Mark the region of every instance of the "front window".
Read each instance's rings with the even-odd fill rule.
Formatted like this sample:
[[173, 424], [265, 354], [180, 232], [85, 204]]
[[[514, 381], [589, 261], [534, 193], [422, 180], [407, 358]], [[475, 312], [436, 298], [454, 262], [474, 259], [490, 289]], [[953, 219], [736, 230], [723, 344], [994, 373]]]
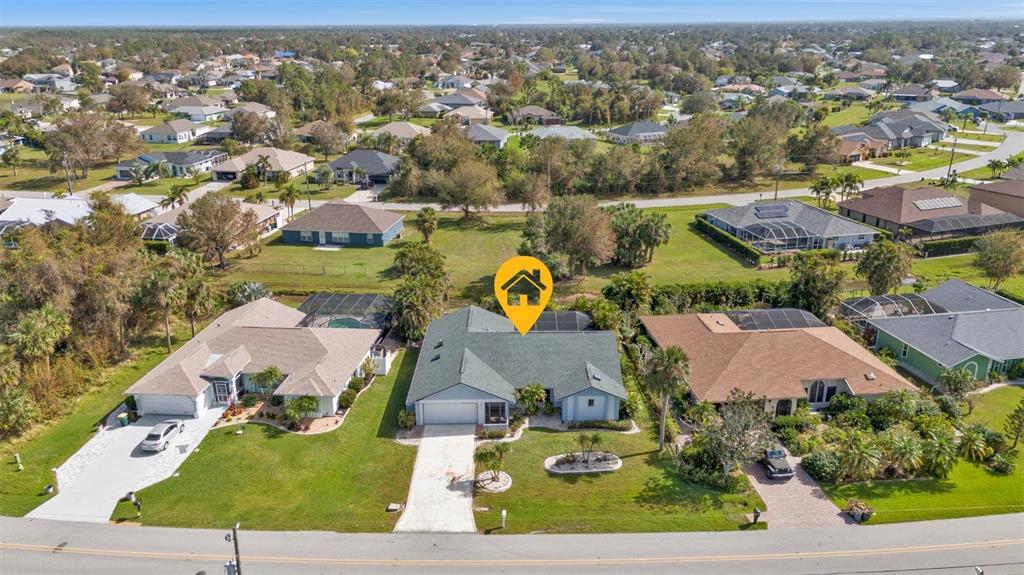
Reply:
[[590, 407], [594, 407], [595, 405], [595, 400], [593, 399], [588, 399], [587, 402], [587, 406]]
[[312, 241], [312, 232], [310, 231], [300, 231], [300, 239], [303, 241]]
[[824, 383], [820, 380], [812, 383], [808, 391], [808, 403], [820, 403], [824, 401], [825, 387]]
[[507, 422], [506, 411], [506, 402], [489, 402], [485, 404], [485, 423], [490, 424], [498, 424]]

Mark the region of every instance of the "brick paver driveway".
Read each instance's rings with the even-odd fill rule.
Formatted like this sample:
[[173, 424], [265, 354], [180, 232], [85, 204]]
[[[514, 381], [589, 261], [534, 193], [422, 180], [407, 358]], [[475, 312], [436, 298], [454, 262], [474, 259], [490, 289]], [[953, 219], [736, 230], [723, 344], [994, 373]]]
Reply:
[[427, 425], [419, 444], [406, 506], [395, 528], [395, 532], [476, 532], [476, 527], [472, 509], [474, 474], [475, 425]]
[[762, 515], [762, 519], [767, 521], [770, 529], [785, 529], [841, 526], [847, 524], [846, 517], [831, 501], [816, 483], [798, 463], [799, 459], [790, 456], [789, 461], [796, 471], [796, 476], [788, 480], [774, 480], [768, 478], [760, 462], [743, 467], [755, 489], [767, 505], [767, 511]]

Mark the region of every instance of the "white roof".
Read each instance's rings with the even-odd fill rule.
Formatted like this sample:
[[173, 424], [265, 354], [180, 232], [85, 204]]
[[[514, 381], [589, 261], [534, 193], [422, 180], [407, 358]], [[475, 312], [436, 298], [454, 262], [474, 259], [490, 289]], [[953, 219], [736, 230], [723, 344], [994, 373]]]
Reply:
[[114, 196], [114, 200], [121, 204], [129, 214], [134, 215], [145, 213], [158, 207], [157, 203], [147, 198], [135, 193], [129, 193], [121, 195]]
[[[70, 224], [74, 223], [90, 214], [91, 210], [88, 199], [75, 196], [64, 198], [11, 198], [9, 207], [0, 214], [0, 221], [13, 222], [23, 222], [38, 226], [55, 220]], [[131, 193], [122, 195], [113, 196], [113, 200], [121, 204], [130, 215], [139, 215], [155, 208], [158, 204], [137, 194]]]

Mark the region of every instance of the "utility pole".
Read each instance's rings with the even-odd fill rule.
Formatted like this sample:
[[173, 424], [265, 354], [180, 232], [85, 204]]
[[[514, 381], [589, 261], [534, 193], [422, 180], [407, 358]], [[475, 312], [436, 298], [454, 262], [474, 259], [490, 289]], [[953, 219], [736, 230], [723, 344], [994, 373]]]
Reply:
[[312, 211], [311, 201], [311, 197], [309, 189], [308, 169], [308, 165], [304, 165], [304, 169], [305, 189], [307, 197], [307, 202], [308, 210]]
[[958, 140], [955, 132], [953, 136], [954, 139], [953, 146], [951, 149], [949, 164], [948, 166], [946, 179], [948, 180], [952, 172], [952, 167], [956, 149], [957, 142]]
[[242, 575], [242, 569], [240, 559], [240, 555], [238, 537], [238, 531], [240, 527], [240, 523], [236, 523], [232, 528], [232, 532], [225, 535], [225, 539], [230, 542], [233, 542], [234, 548], [234, 575]]
[[778, 199], [778, 195], [780, 182], [781, 172], [781, 162], [780, 160], [776, 162], [775, 171], [775, 183], [774, 200], [777, 201]]

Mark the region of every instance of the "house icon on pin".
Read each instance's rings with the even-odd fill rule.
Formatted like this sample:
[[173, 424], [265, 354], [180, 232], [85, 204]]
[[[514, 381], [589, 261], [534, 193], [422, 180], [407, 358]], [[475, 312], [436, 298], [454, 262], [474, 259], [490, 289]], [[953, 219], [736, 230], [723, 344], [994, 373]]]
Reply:
[[547, 288], [541, 280], [539, 268], [531, 271], [521, 270], [501, 285], [501, 290], [506, 292], [508, 306], [519, 306], [540, 305], [540, 294]]

